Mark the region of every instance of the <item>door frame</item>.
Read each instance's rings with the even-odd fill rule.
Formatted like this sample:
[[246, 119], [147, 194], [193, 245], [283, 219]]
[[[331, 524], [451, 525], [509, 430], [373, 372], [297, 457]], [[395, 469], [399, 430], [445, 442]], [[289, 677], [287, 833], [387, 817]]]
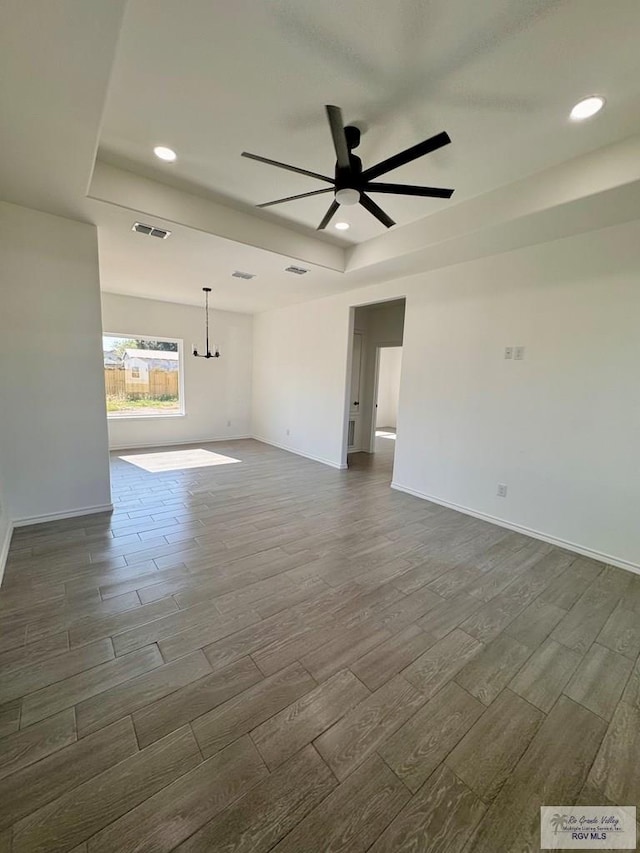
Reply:
[[[407, 293], [400, 293], [381, 298], [376, 298], [349, 306], [346, 325], [347, 338], [346, 345], [346, 357], [344, 367], [344, 379], [342, 449], [339, 468], [344, 469], [348, 467], [347, 461], [348, 455], [348, 431], [350, 415], [350, 388], [353, 352], [353, 334], [355, 330], [355, 309], [382, 305], [388, 302], [404, 301], [404, 317], [406, 325], [407, 307]], [[379, 344], [379, 346], [404, 346], [404, 335], [402, 340]], [[365, 447], [367, 442], [363, 442], [363, 452], [371, 452], [371, 434], [369, 440], [369, 448]]]
[[349, 310], [347, 327], [348, 331], [347, 344], [347, 355], [345, 367], [345, 378], [343, 412], [343, 427], [342, 446], [340, 468], [345, 470], [348, 466], [347, 462], [348, 452], [348, 434], [351, 404], [351, 379], [353, 355], [353, 342], [355, 327], [355, 306], [351, 306]]
[[363, 332], [354, 328], [352, 335], [352, 367], [350, 380], [349, 401], [349, 421], [354, 420], [354, 444], [350, 446], [347, 439], [347, 452], [352, 453], [364, 451], [366, 443], [362, 434], [362, 424], [364, 420], [364, 409], [361, 403], [355, 409], [353, 398], [355, 394], [353, 386], [355, 353], [356, 349], [355, 344], [359, 338], [360, 351], [359, 360], [359, 372], [357, 376], [358, 398], [364, 398], [365, 360], [365, 336]]

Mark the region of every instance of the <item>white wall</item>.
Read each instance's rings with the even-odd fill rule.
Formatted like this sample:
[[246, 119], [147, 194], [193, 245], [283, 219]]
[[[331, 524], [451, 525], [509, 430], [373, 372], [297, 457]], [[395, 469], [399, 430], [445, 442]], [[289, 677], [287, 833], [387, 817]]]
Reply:
[[377, 398], [376, 427], [397, 427], [397, 418], [401, 373], [402, 347], [382, 347], [379, 352], [378, 389]]
[[346, 398], [347, 356], [350, 331], [348, 303], [343, 299], [327, 299], [293, 306], [254, 316], [253, 415], [253, 434], [256, 438], [341, 468]]
[[183, 339], [184, 349], [184, 377], [185, 415], [155, 418], [110, 419], [108, 423], [110, 447], [123, 448], [194, 442], [248, 436], [250, 432], [252, 350], [252, 316], [243, 314], [210, 310], [210, 341], [218, 346], [221, 353], [220, 359], [194, 358], [191, 354], [192, 342], [204, 351], [205, 324], [204, 303], [202, 308], [104, 293], [102, 298], [104, 333], [135, 337], [141, 335]]
[[[255, 436], [338, 466], [343, 458], [343, 449], [349, 306], [401, 296], [407, 297], [394, 482], [398, 486], [620, 562], [640, 566], [640, 525], [636, 522], [640, 500], [640, 385], [638, 381], [640, 296], [640, 222], [635, 222], [552, 242], [261, 315], [255, 318], [254, 412]], [[502, 354], [506, 345], [526, 346], [525, 361], [505, 361]], [[496, 497], [497, 482], [508, 483], [508, 498]]]
[[0, 434], [2, 441], [1, 461], [4, 497], [12, 521], [22, 521], [86, 511], [110, 505], [109, 475], [101, 350], [101, 327], [96, 227], [9, 204], [0, 202]]

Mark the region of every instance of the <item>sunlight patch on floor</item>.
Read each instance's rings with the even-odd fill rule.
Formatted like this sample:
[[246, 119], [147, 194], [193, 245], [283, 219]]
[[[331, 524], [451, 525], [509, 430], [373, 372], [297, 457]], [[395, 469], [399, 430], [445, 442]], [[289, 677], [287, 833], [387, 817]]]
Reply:
[[151, 473], [224, 465], [242, 462], [240, 460], [200, 448], [183, 450], [120, 456], [119, 459], [137, 466]]
[[392, 440], [396, 441], [396, 433], [383, 430], [377, 429], [376, 430], [375, 434], [377, 438], [383, 438]]

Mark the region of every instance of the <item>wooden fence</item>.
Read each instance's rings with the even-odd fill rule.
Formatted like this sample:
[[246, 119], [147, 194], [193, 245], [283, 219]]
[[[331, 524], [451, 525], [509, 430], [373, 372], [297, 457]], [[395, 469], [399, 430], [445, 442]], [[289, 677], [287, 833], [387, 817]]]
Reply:
[[157, 398], [163, 396], [174, 397], [178, 396], [178, 371], [151, 370], [149, 373], [149, 392], [150, 397]]
[[156, 398], [161, 397], [178, 397], [179, 380], [178, 371], [150, 370], [147, 383], [138, 379], [132, 379], [124, 368], [104, 369], [106, 396], [123, 398], [128, 396]]
[[104, 369], [106, 394], [109, 397], [124, 397], [126, 393], [125, 370], [116, 368], [116, 369]]

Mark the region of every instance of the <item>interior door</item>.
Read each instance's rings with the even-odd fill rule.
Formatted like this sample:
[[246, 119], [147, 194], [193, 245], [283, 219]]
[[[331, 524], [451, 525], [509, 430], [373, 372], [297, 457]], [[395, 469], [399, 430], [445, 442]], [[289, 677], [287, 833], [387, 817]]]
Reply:
[[354, 332], [353, 341], [352, 369], [351, 373], [348, 448], [349, 452], [356, 452], [361, 450], [361, 403], [360, 399], [362, 375], [363, 335], [359, 332]]

